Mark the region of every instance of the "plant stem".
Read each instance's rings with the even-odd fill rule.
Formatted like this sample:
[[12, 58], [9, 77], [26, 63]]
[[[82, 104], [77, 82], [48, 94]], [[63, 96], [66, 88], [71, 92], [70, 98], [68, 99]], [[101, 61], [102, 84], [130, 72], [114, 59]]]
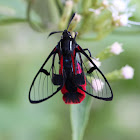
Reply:
[[0, 21], [0, 25], [6, 25], [10, 24], [19, 23], [27, 22], [27, 19], [19, 18], [4, 18], [6, 19], [1, 19]]
[[140, 22], [130, 21], [129, 19], [128, 23], [132, 25], [140, 26]]

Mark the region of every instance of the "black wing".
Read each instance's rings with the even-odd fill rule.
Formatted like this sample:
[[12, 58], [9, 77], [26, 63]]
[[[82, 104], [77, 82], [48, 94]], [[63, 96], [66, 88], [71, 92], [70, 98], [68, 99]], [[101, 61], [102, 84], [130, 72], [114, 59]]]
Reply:
[[[86, 91], [81, 88], [81, 87], [77, 85], [78, 87], [79, 88], [86, 93], [91, 96], [95, 97], [95, 98], [107, 101], [109, 101], [113, 99], [113, 93], [110, 85], [103, 73], [101, 71], [94, 63], [90, 58], [79, 45], [76, 49], [76, 52], [78, 52], [78, 57], [79, 57], [78, 59], [80, 60], [78, 60], [82, 68], [85, 73], [86, 77]], [[90, 67], [82, 61], [85, 61], [84, 60], [88, 61], [94, 66]], [[81, 57], [81, 52], [83, 55], [83, 57]]]
[[[63, 85], [63, 76], [59, 74], [59, 66], [60, 68], [59, 59], [58, 53], [57, 51], [57, 47], [55, 47], [46, 60], [43, 64], [33, 80], [33, 81], [30, 88], [29, 93], [29, 101], [32, 103], [39, 103], [48, 99], [54, 95], [59, 91], [60, 91]], [[51, 60], [50, 57], [52, 56], [53, 56]], [[58, 58], [56, 58], [57, 56]], [[47, 62], [47, 66], [46, 64]]]

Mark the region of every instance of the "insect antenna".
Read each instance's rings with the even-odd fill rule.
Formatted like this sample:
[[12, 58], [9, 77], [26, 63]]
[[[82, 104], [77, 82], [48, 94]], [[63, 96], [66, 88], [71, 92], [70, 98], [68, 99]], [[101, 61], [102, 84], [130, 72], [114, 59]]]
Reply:
[[58, 33], [62, 33], [64, 31], [53, 31], [55, 32], [51, 32], [48, 36], [49, 37], [54, 34]]
[[[64, 31], [53, 31], [55, 32], [51, 32], [48, 36], [49, 37], [54, 34], [58, 33], [62, 33]], [[76, 13], [74, 13], [69, 21], [69, 23], [67, 29], [67, 31], [69, 27], [71, 23], [71, 22], [73, 19]]]
[[69, 21], [69, 23], [67, 29], [67, 31], [69, 27], [71, 23], [71, 22], [73, 19], [76, 13], [74, 13]]

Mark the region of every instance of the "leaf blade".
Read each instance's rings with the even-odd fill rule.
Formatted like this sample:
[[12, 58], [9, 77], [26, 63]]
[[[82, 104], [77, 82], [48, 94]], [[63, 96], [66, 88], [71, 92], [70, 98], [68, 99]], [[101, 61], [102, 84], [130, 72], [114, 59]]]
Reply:
[[86, 96], [86, 97], [82, 103], [75, 105], [71, 105], [71, 117], [72, 133], [72, 140], [82, 140], [83, 138], [85, 129], [87, 125], [90, 113], [91, 106], [92, 102], [92, 98], [90, 96]]

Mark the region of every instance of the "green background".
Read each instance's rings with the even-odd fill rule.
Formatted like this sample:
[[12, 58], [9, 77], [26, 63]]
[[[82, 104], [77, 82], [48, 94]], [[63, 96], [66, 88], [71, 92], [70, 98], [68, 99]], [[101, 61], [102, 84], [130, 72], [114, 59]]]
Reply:
[[[46, 58], [62, 36], [57, 35], [47, 39], [48, 32], [46, 33], [38, 33], [32, 30], [27, 23], [22, 23], [20, 24], [15, 24], [4, 26], [0, 26], [0, 140], [71, 140], [71, 135], [70, 116], [69, 105], [65, 105], [62, 99], [62, 95], [60, 92], [49, 100], [43, 103], [35, 105], [30, 104], [28, 100], [28, 93], [32, 80]], [[135, 69], [135, 74], [133, 80], [124, 80], [111, 83], [114, 94], [114, 98], [112, 102], [106, 102], [93, 99], [93, 101], [89, 121], [84, 136], [84, 140], [133, 140], [140, 140], [140, 79], [140, 61], [140, 27], [133, 26], [130, 28], [121, 28], [116, 30], [104, 39], [96, 42], [92, 42], [77, 40], [77, 43], [84, 48], [89, 48], [91, 51], [93, 56], [95, 56], [106, 47], [117, 41], [123, 44], [124, 52], [118, 56], [115, 56], [102, 62], [102, 69], [104, 73], [110, 72], [116, 69], [119, 69], [127, 64], [131, 66]], [[23, 11], [19, 8], [20, 4], [15, 6], [21, 10], [20, 16], [26, 11]], [[0, 0], [0, 4], [6, 3], [4, 0]], [[138, 10], [135, 14], [136, 15], [140, 14]], [[139, 17], [135, 16], [136, 19], [140, 21]], [[8, 4], [11, 3], [7, 1]], [[21, 0], [14, 0], [19, 1]]]

